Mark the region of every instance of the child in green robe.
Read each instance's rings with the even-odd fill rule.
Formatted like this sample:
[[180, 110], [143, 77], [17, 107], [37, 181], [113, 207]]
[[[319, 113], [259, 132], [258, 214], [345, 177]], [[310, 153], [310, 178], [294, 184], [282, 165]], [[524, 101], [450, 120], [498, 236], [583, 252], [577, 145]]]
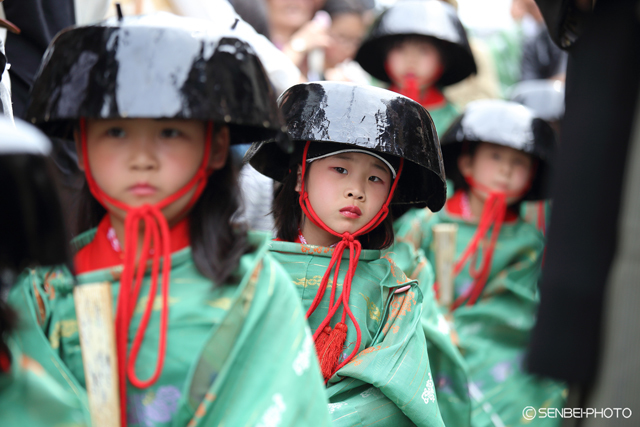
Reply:
[[445, 131], [458, 113], [458, 109], [442, 94], [442, 88], [460, 81], [472, 74], [476, 74], [476, 66], [465, 31], [453, 7], [441, 1], [407, 0], [397, 2], [382, 14], [373, 26], [369, 35], [359, 49], [355, 58], [365, 70], [375, 78], [391, 85], [389, 89], [402, 94], [418, 102], [428, 110], [439, 134]]
[[82, 395], [87, 384], [82, 347], [73, 288], [93, 283], [108, 283], [114, 300], [117, 379], [120, 403], [120, 426], [187, 426], [239, 425], [324, 426], [330, 424], [325, 395], [309, 331], [291, 279], [268, 252], [269, 237], [234, 226], [231, 219], [238, 207], [237, 177], [228, 155], [229, 144], [274, 138], [285, 143], [271, 86], [252, 47], [247, 42], [251, 36], [222, 19], [217, 24], [165, 14], [107, 20], [97, 25], [66, 30], [53, 41], [33, 88], [28, 118], [53, 136], [75, 139], [79, 165], [87, 180], [81, 195], [80, 228], [83, 232], [75, 239], [74, 276], [63, 266], [31, 269], [23, 274], [9, 300], [26, 321], [18, 334], [24, 345], [63, 386]]
[[[441, 212], [433, 213], [425, 209], [410, 211], [395, 223], [397, 239], [425, 252], [431, 261], [435, 262], [432, 227], [442, 223], [457, 224], [457, 234], [454, 270], [453, 305], [444, 309], [451, 311], [453, 332], [467, 364], [470, 378], [469, 393], [473, 403], [472, 426], [482, 426], [527, 424], [531, 421], [523, 416], [523, 408], [561, 408], [564, 403], [564, 385], [529, 374], [524, 367], [526, 347], [530, 331], [534, 324], [538, 299], [537, 282], [543, 257], [544, 242], [542, 234], [519, 216], [518, 205], [522, 200], [538, 200], [545, 197], [544, 185], [555, 140], [551, 127], [526, 107], [506, 101], [485, 100], [472, 102], [442, 138], [442, 148], [447, 174], [454, 180], [455, 192]], [[542, 425], [557, 425], [556, 419], [540, 419], [535, 422]]]
[[280, 106], [296, 148], [291, 156], [279, 152], [271, 142], [254, 144], [245, 157], [255, 169], [283, 183], [273, 205], [278, 238], [271, 245], [271, 251], [293, 278], [314, 336], [316, 349], [327, 388], [332, 419], [335, 426], [443, 426], [421, 323], [423, 292], [416, 280], [409, 279], [391, 258], [382, 256], [381, 250], [393, 242], [392, 222], [388, 212], [390, 202], [441, 209], [445, 196], [445, 186], [437, 137], [427, 111], [412, 100], [383, 89], [331, 82], [294, 85], [280, 97]]
[[[4, 301], [16, 275], [27, 265], [68, 262], [67, 251], [50, 251], [65, 244], [64, 226], [60, 205], [50, 172], [47, 155], [51, 152], [51, 143], [40, 131], [18, 119], [13, 122], [10, 118], [0, 117], [0, 180], [3, 184], [0, 190], [0, 199], [11, 208], [0, 210], [0, 416], [2, 427], [20, 427], [24, 426], [43, 427], [57, 426], [78, 427], [88, 426], [89, 417], [82, 411], [80, 399], [64, 390], [29, 354], [25, 354], [16, 333], [18, 314]], [[35, 230], [39, 230], [38, 241], [33, 238]]]

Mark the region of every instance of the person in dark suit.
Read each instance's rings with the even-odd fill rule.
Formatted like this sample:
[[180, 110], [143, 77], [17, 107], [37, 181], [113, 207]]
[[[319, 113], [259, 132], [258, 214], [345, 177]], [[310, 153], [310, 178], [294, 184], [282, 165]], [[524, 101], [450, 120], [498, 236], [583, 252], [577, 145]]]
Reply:
[[541, 300], [538, 322], [534, 330], [530, 346], [529, 367], [534, 372], [564, 380], [573, 385], [569, 406], [585, 405], [600, 369], [601, 356], [609, 350], [601, 345], [608, 337], [601, 334], [606, 316], [612, 313], [603, 311], [612, 264], [616, 256], [625, 171], [631, 166], [627, 162], [640, 84], [640, 20], [638, 0], [603, 1], [577, 0], [537, 0], [553, 40], [569, 54], [566, 84], [566, 107], [554, 178], [551, 191], [554, 202], [545, 264], [540, 288]]

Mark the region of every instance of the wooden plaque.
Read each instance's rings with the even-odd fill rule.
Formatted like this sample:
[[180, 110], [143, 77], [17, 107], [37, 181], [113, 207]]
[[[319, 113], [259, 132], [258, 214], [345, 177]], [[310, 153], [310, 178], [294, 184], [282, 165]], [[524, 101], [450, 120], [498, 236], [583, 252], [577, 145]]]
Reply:
[[449, 308], [453, 302], [454, 296], [454, 281], [453, 272], [455, 261], [457, 224], [437, 224], [433, 226], [434, 244], [436, 277], [439, 287], [439, 302], [441, 306]]
[[120, 427], [120, 411], [117, 358], [111, 287], [109, 282], [75, 286], [74, 291], [74, 297], [88, 397], [93, 427]]

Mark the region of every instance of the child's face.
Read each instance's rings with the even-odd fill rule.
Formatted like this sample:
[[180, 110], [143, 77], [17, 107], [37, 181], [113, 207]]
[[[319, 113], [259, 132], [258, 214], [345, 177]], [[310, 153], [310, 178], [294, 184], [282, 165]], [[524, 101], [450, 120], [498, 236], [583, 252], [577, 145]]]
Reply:
[[269, 11], [270, 24], [278, 29], [285, 28], [296, 30], [312, 19], [314, 12], [314, 4], [313, 0], [269, 0], [267, 4]]
[[346, 60], [353, 59], [356, 53], [366, 31], [365, 23], [362, 16], [356, 13], [346, 13], [337, 15], [333, 18], [330, 33], [330, 43], [325, 49], [325, 68], [332, 68]]
[[402, 87], [404, 81], [407, 76], [412, 75], [416, 78], [417, 82], [420, 87], [433, 85], [440, 76], [442, 67], [442, 60], [439, 52], [435, 45], [426, 39], [418, 39], [410, 38], [394, 46], [389, 52], [387, 56], [387, 70], [392, 81], [397, 85]]
[[[119, 120], [87, 120], [86, 132], [89, 163], [93, 177], [98, 185], [107, 195], [132, 207], [157, 203], [179, 190], [189, 182], [196, 173], [202, 161], [205, 146], [206, 126], [202, 121], [192, 120], [117, 119]], [[222, 168], [226, 161], [229, 141], [227, 129], [223, 127], [212, 142], [212, 151], [208, 169], [215, 170]], [[196, 187], [162, 211], [170, 223], [189, 202], [195, 190]], [[79, 158], [80, 169], [84, 170], [80, 140], [76, 136], [76, 145]], [[124, 216], [117, 208], [109, 211]]]
[[[461, 155], [458, 160], [458, 167], [464, 177], [472, 177], [474, 181], [495, 191], [520, 195], [507, 197], [507, 204], [511, 204], [522, 198], [522, 193], [529, 184], [532, 177], [532, 158], [527, 154], [509, 147], [488, 143], [480, 143], [473, 155], [465, 154]], [[474, 193], [484, 200], [488, 195], [483, 190], [473, 189]]]
[[[305, 186], [309, 196], [309, 200], [314, 210], [323, 222], [330, 228], [339, 233], [349, 232], [354, 233], [368, 223], [381, 209], [389, 194], [392, 176], [387, 166], [380, 160], [372, 156], [362, 153], [343, 153], [315, 161], [308, 166]], [[300, 177], [296, 191], [300, 191]]]

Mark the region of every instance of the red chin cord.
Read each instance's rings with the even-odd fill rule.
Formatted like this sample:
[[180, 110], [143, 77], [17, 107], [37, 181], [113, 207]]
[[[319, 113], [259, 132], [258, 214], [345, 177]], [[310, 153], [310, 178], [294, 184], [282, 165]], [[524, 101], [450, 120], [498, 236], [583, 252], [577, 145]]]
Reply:
[[[207, 168], [210, 157], [213, 123], [208, 121], [203, 160], [194, 177], [181, 189], [154, 205], [147, 204], [135, 208], [110, 197], [99, 187], [92, 176], [88, 156], [85, 118], [80, 118], [80, 131], [84, 165], [86, 178], [92, 195], [108, 210], [113, 207], [126, 211], [125, 226], [124, 264], [118, 298], [115, 323], [121, 414], [121, 427], [127, 427], [126, 380], [139, 389], [149, 387], [157, 381], [162, 371], [165, 357], [168, 316], [169, 283], [171, 267], [171, 250], [169, 225], [161, 210], [178, 200], [195, 187], [195, 192], [181, 214], [189, 210], [196, 202], [206, 186], [208, 175]], [[157, 291], [161, 258], [162, 256], [162, 304], [158, 358], [153, 376], [145, 380], [138, 379], [135, 370], [136, 360], [149, 322]], [[146, 306], [129, 355], [127, 355], [127, 345], [129, 329], [139, 295], [151, 247], [154, 247], [151, 274], [151, 283]], [[136, 262], [139, 239], [139, 229], [141, 220], [144, 225], [144, 236], [140, 259]]]
[[[359, 325], [349, 306], [349, 302], [352, 280], [355, 274], [362, 247], [356, 237], [379, 226], [386, 217], [389, 211], [389, 205], [393, 196], [403, 168], [404, 159], [401, 159], [400, 165], [387, 199], [375, 217], [360, 229], [352, 234], [348, 232], [338, 233], [327, 226], [314, 211], [308, 198], [308, 194], [305, 188], [306, 161], [310, 142], [307, 140], [302, 159], [301, 188], [299, 202], [304, 213], [316, 226], [341, 239], [334, 249], [329, 265], [321, 281], [319, 288], [311, 305], [306, 314], [307, 319], [311, 316], [320, 304], [325, 293], [332, 270], [334, 274], [328, 313], [313, 335], [320, 364], [325, 383], [340, 369], [348, 363], [357, 354], [361, 341], [361, 333]], [[339, 358], [341, 354], [346, 340], [347, 330], [346, 319], [348, 315], [356, 330], [356, 342], [354, 350], [339, 364]], [[349, 266], [345, 275], [342, 292], [336, 299], [336, 292], [341, 260], [344, 251], [349, 248]], [[343, 309], [341, 319], [332, 330], [330, 322], [341, 305]]]
[[[463, 294], [454, 301], [450, 309], [452, 311], [465, 304], [472, 305], [476, 303], [484, 288], [491, 270], [491, 263], [496, 243], [507, 212], [507, 197], [521, 197], [528, 192], [531, 182], [519, 193], [496, 192], [485, 186], [476, 182], [470, 177], [464, 178], [471, 188], [486, 192], [488, 196], [485, 202], [477, 230], [472, 239], [454, 266], [453, 277], [457, 276], [470, 259], [469, 272], [475, 283]], [[480, 243], [487, 235], [493, 224], [493, 228], [489, 243], [483, 245], [483, 254], [479, 271], [476, 267]]]
[[[438, 81], [444, 72], [444, 68], [440, 65], [431, 83], [427, 83], [427, 87], [421, 97], [421, 91], [416, 76], [411, 74], [405, 76], [402, 80], [402, 88], [392, 83], [389, 89], [413, 100], [419, 103], [423, 106], [428, 107], [442, 104], [445, 100], [445, 98], [441, 91], [433, 83]], [[385, 70], [387, 74], [392, 80], [396, 81], [401, 80], [394, 76], [393, 76], [387, 61], [385, 64]]]

